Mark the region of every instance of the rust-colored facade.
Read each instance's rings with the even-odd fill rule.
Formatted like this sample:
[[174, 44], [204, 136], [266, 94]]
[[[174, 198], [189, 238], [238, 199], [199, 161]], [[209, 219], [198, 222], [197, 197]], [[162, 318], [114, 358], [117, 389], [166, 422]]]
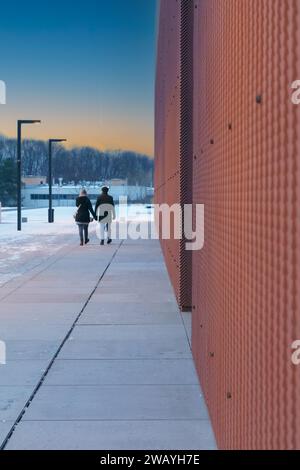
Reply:
[[[190, 174], [180, 177], [189, 179], [192, 173], [193, 203], [205, 204], [205, 245], [201, 251], [193, 252], [192, 267], [192, 342], [194, 358], [208, 406], [219, 447], [227, 449], [300, 449], [300, 367], [291, 363], [292, 342], [300, 338], [300, 107], [291, 103], [291, 83], [300, 77], [300, 0], [192, 0], [194, 39], [192, 49], [182, 50], [182, 5], [180, 0], [162, 0], [158, 52], [156, 125], [156, 202], [180, 202], [183, 195], [175, 192], [171, 184], [162, 184], [181, 167], [191, 169]], [[181, 102], [174, 91], [174, 83], [182, 85], [182, 75], [174, 82], [172, 70], [182, 70], [183, 54], [193, 50], [193, 80], [184, 85], [193, 89], [193, 126], [188, 138], [192, 140], [193, 154], [179, 152], [183, 129], [182, 110], [178, 111]], [[177, 257], [177, 271], [172, 266], [170, 253], [179, 253], [172, 240], [163, 242], [163, 248], [174, 285], [178, 289], [175, 273], [180, 273], [183, 257]], [[172, 24], [176, 24], [176, 41], [169, 41]]]

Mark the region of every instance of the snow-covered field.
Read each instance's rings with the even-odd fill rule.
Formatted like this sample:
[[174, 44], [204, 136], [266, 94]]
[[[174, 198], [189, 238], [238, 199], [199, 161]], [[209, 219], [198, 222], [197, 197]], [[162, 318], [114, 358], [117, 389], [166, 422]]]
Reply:
[[[28, 223], [23, 223], [21, 232], [17, 232], [17, 228], [16, 223], [17, 215], [16, 211], [2, 210], [2, 222], [0, 225], [0, 286], [14, 278], [41, 264], [63, 247], [78, 244], [78, 237], [77, 228], [73, 218], [75, 208], [69, 207], [55, 208], [55, 223], [50, 225], [47, 221], [48, 213], [48, 209], [33, 209], [27, 210], [23, 209], [22, 216], [28, 218]], [[132, 205], [128, 207], [128, 220], [141, 221], [141, 220], [150, 221], [153, 219], [153, 211], [147, 208], [143, 205]], [[91, 241], [97, 241], [96, 228], [98, 224], [94, 223], [90, 225], [90, 235]], [[117, 206], [117, 219], [119, 212]]]
[[74, 209], [70, 208], [60, 208], [55, 211], [56, 219], [55, 224], [47, 224], [47, 209], [23, 210], [22, 215], [28, 218], [28, 223], [22, 224], [22, 232], [17, 232], [17, 228], [16, 223], [17, 215], [16, 211], [2, 211], [2, 222], [0, 225], [0, 286], [4, 284], [8, 281], [39, 265], [64, 245], [75, 241], [75, 225], [72, 216]]

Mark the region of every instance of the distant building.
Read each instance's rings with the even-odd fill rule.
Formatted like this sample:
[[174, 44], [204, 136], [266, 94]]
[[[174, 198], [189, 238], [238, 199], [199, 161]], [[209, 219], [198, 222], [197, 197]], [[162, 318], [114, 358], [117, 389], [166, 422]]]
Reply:
[[[52, 189], [53, 195], [53, 207], [71, 207], [75, 205], [75, 201], [81, 188], [84, 187], [88, 190], [88, 196], [94, 204], [101, 191], [102, 184], [107, 184], [110, 188], [110, 193], [118, 204], [119, 200], [119, 197], [126, 196], [129, 203], [144, 203], [151, 202], [153, 195], [153, 188], [148, 188], [144, 186], [128, 186], [126, 180], [114, 180], [95, 185], [90, 184], [80, 185], [54, 185]], [[48, 184], [34, 184], [32, 185], [26, 184], [22, 191], [23, 199], [23, 206], [27, 208], [41, 208], [48, 207], [49, 199], [49, 191]], [[119, 183], [124, 182], [124, 184]]]
[[43, 176], [27, 176], [22, 178], [22, 181], [25, 186], [33, 186], [46, 184], [47, 180], [47, 177]]
[[108, 182], [108, 186], [127, 186], [128, 184], [128, 180], [126, 179], [112, 179]]

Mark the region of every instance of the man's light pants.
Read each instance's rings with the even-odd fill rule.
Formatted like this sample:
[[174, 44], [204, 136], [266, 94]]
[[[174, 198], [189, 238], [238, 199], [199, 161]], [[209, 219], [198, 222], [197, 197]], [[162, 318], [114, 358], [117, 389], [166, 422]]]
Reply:
[[107, 226], [107, 238], [110, 239], [111, 239], [111, 223], [101, 223], [101, 222], [99, 223], [100, 227], [100, 239], [103, 240], [105, 239], [105, 232]]

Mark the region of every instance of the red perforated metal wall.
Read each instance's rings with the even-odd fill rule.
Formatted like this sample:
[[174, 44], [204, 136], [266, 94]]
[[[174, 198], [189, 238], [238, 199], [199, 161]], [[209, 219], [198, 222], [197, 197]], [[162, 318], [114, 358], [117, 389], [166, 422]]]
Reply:
[[299, 254], [300, 234], [299, 109], [291, 103], [290, 85], [300, 73], [299, 24], [300, 2], [296, 0], [226, 0], [197, 0], [195, 4], [195, 131], [194, 147], [197, 158], [194, 162], [194, 202], [205, 203], [205, 248], [193, 256], [194, 282], [193, 350], [220, 448], [299, 448], [300, 370], [291, 363], [291, 342], [300, 337], [299, 320], [300, 259]]
[[[300, 449], [300, 368], [291, 363], [291, 343], [300, 337], [300, 109], [291, 103], [291, 83], [300, 77], [300, 0], [191, 0], [194, 5], [194, 120], [192, 137], [195, 157], [193, 161], [193, 202], [205, 204], [205, 246], [201, 251], [193, 253], [193, 301], [192, 340], [194, 357], [212, 420], [219, 447], [229, 449]], [[167, 125], [162, 132], [162, 108], [171, 104], [166, 97], [173, 93], [172, 82], [165, 80], [165, 95], [159, 95], [164, 103], [157, 107], [157, 138], [158, 164], [156, 169], [157, 201], [167, 202], [171, 191], [158, 189], [170, 174], [168, 166], [180, 159], [180, 128], [178, 110], [173, 115], [173, 125]], [[177, 43], [169, 44], [169, 52], [159, 44], [158, 89], [161, 85], [161, 69], [168, 76], [170, 56], [176, 57], [176, 70], [180, 69], [178, 58], [178, 26], [177, 22]], [[170, 6], [181, 2], [166, 0], [161, 3], [165, 9], [160, 23], [161, 37], [165, 37], [173, 17]], [[159, 151], [172, 145], [172, 152]], [[174, 192], [172, 201], [180, 196]]]

